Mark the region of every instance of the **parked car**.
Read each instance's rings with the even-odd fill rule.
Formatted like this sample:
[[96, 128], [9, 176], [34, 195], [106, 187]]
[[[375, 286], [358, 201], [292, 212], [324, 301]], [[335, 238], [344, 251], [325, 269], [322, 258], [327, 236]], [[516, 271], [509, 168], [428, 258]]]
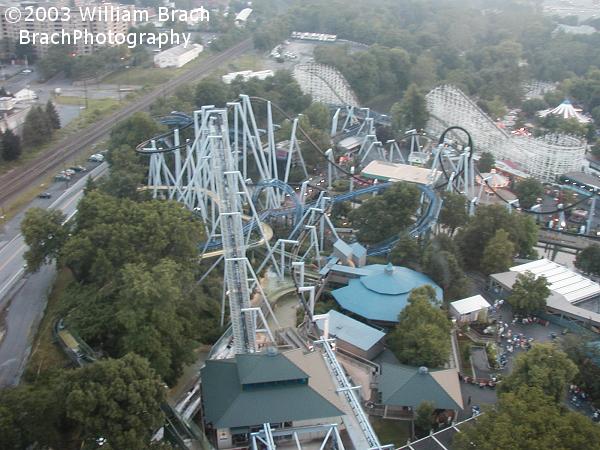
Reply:
[[98, 162], [100, 163], [104, 161], [104, 155], [103, 155], [99, 153], [95, 153], [89, 157], [89, 161], [94, 162]]
[[43, 192], [38, 195], [38, 198], [44, 199], [48, 199], [52, 197], [52, 194], [49, 192]]
[[76, 172], [83, 172], [87, 170], [86, 168], [80, 165], [76, 166], [73, 166], [68, 169], [75, 171]]
[[65, 174], [60, 173], [54, 177], [54, 181], [70, 181], [71, 178]]

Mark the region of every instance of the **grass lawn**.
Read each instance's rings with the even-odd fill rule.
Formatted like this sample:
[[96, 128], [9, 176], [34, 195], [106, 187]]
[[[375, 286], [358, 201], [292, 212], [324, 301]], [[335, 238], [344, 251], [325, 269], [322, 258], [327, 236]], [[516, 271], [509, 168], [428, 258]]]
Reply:
[[50, 369], [63, 367], [71, 362], [56, 343], [54, 343], [53, 332], [54, 323], [60, 318], [60, 309], [61, 299], [67, 287], [73, 279], [71, 272], [67, 269], [62, 269], [58, 273], [51, 293], [49, 297], [45, 312], [39, 327], [32, 348], [32, 352], [25, 373], [25, 377], [30, 380], [36, 379], [39, 374]]
[[406, 444], [408, 439], [411, 437], [411, 428], [410, 421], [388, 420], [377, 417], [371, 416], [370, 421], [382, 445], [394, 444], [396, 448]]
[[101, 84], [107, 84], [140, 85], [146, 87], [153, 87], [165, 83], [174, 77], [186, 72], [196, 66], [209, 56], [211, 52], [203, 52], [199, 57], [180, 68], [168, 68], [144, 67], [133, 67], [114, 72], [102, 79]]

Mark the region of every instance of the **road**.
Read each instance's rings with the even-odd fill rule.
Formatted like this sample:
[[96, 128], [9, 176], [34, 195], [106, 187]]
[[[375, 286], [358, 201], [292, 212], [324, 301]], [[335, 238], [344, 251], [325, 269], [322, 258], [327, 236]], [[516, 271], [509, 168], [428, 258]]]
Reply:
[[[17, 384], [23, 371], [30, 352], [32, 341], [45, 308], [47, 296], [52, 285], [56, 271], [53, 264], [43, 266], [37, 273], [24, 276], [24, 254], [27, 248], [22, 235], [18, 232], [0, 248], [0, 337], [4, 332], [4, 337], [0, 339], [0, 388]], [[82, 177], [48, 206], [49, 209], [60, 209], [68, 220], [75, 215], [78, 202], [82, 195], [88, 176], [96, 178], [105, 174], [109, 166], [104, 162]], [[14, 234], [22, 217], [13, 219], [8, 233]]]
[[84, 148], [89, 146], [105, 136], [117, 122], [128, 117], [133, 113], [147, 109], [157, 98], [171, 94], [180, 85], [194, 81], [206, 76], [221, 65], [253, 48], [251, 39], [247, 39], [225, 51], [210, 57], [196, 67], [170, 80], [153, 91], [126, 105], [121, 109], [92, 125], [81, 132], [67, 137], [47, 152], [26, 166], [8, 172], [0, 177], [0, 204], [5, 206], [13, 198], [45, 175], [58, 168], [64, 162], [68, 160]]

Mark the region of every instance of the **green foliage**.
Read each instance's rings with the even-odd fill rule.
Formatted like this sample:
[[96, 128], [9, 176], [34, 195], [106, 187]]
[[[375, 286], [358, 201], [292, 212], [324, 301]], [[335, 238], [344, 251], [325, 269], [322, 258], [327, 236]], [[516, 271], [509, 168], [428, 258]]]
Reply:
[[383, 94], [392, 98], [399, 98], [408, 85], [411, 64], [409, 54], [402, 48], [389, 48], [378, 45], [374, 45], [365, 51], [350, 52], [349, 47], [335, 46], [321, 46], [316, 48], [314, 54], [317, 62], [334, 66], [344, 75], [360, 99], [367, 100]]
[[495, 165], [495, 159], [492, 153], [488, 152], [483, 152], [480, 157], [477, 163], [477, 168], [480, 173], [489, 173]]
[[22, 152], [21, 145], [20, 137], [11, 130], [7, 128], [4, 133], [2, 133], [0, 141], [1, 145], [1, 155], [3, 160], [7, 161], [11, 161], [18, 160], [20, 157]]
[[[70, 236], [62, 246], [59, 261], [68, 266], [79, 282], [69, 287], [62, 306], [69, 324], [91, 345], [114, 357], [120, 357], [130, 352], [135, 352], [148, 359], [152, 367], [168, 383], [174, 382], [181, 372], [183, 365], [190, 362], [197, 343], [213, 341], [221, 330], [217, 322], [219, 306], [213, 283], [197, 287], [193, 278], [199, 243], [205, 239], [202, 224], [188, 211], [175, 202], [154, 201], [136, 202], [107, 195], [96, 188], [86, 193], [79, 205], [78, 220]], [[47, 233], [44, 229], [40, 237], [31, 240], [35, 243], [42, 240]]]
[[367, 200], [358, 208], [351, 212], [350, 217], [354, 228], [358, 229], [358, 237], [361, 242], [372, 243], [378, 242], [389, 236], [397, 234], [406, 229], [412, 221], [411, 216], [417, 208], [419, 199], [418, 189], [413, 184], [396, 182], [382, 194]]
[[536, 278], [533, 273], [528, 271], [517, 274], [517, 279], [512, 288], [511, 293], [507, 300], [515, 311], [525, 314], [535, 313], [544, 309], [546, 305], [546, 301], [551, 292], [548, 287], [548, 283], [545, 277], [541, 276]]
[[52, 129], [60, 129], [61, 127], [60, 118], [54, 104], [51, 100], [47, 101], [45, 109], [45, 113]]
[[330, 129], [331, 115], [329, 108], [325, 104], [318, 102], [313, 102], [303, 113], [308, 117], [310, 124], [313, 128], [319, 129], [324, 131], [328, 131]]
[[502, 229], [499, 229], [491, 239], [487, 243], [484, 249], [481, 261], [481, 271], [487, 275], [494, 273], [505, 272], [511, 267], [515, 253], [515, 247], [510, 238], [509, 233]]
[[148, 113], [142, 112], [137, 112], [120, 122], [111, 130], [109, 144], [108, 162], [112, 164], [112, 154], [114, 150], [122, 147], [126, 147], [133, 149], [141, 143], [159, 134], [163, 129]]
[[573, 381], [578, 386], [589, 395], [592, 403], [596, 408], [600, 407], [600, 367], [597, 363], [600, 359], [600, 347], [594, 342], [594, 338], [586, 337], [574, 334], [569, 334], [561, 338], [561, 348], [577, 366], [578, 372]]
[[456, 241], [467, 268], [476, 270], [480, 268], [480, 264], [484, 249], [488, 242], [499, 229], [503, 229], [509, 233], [511, 241], [515, 244], [518, 255], [523, 258], [535, 256], [534, 246], [537, 241], [538, 230], [535, 222], [531, 217], [519, 214], [510, 214], [504, 206], [496, 205], [479, 207], [475, 215], [470, 218], [466, 226], [460, 229], [456, 236]]
[[432, 428], [434, 424], [434, 420], [435, 406], [432, 401], [422, 401], [417, 407], [415, 411], [415, 426], [420, 430], [422, 435], [427, 435]]
[[405, 92], [401, 102], [394, 104], [391, 109], [392, 121], [392, 126], [395, 131], [401, 133], [411, 129], [421, 130], [425, 128], [427, 121], [429, 117], [424, 96], [416, 84], [411, 84]]
[[70, 377], [69, 389], [66, 398], [66, 414], [69, 419], [74, 421], [80, 433], [80, 440], [93, 442], [100, 436], [105, 438], [110, 449], [121, 449], [142, 450], [147, 449], [153, 432], [162, 425], [164, 418], [159, 406], [164, 399], [165, 392], [161, 382], [146, 360], [134, 354], [129, 354], [120, 359], [102, 361], [75, 371]]
[[164, 418], [159, 405], [164, 401], [164, 387], [145, 359], [131, 353], [120, 360], [104, 360], [80, 369], [55, 371], [30, 384], [22, 384], [15, 388], [0, 391], [0, 448], [10, 450], [18, 450], [26, 448], [49, 448], [72, 449], [87, 448], [85, 444], [96, 446], [96, 438], [103, 437], [108, 441], [106, 445], [109, 449], [140, 449], [154, 448], [150, 443], [151, 436], [163, 423]]
[[514, 191], [517, 196], [519, 200], [519, 205], [523, 208], [528, 209], [532, 207], [536, 203], [536, 199], [542, 196], [544, 192], [544, 188], [541, 182], [534, 178], [527, 178], [517, 182], [514, 188]]
[[536, 344], [528, 352], [519, 354], [515, 359], [513, 370], [510, 375], [504, 378], [500, 386], [500, 392], [515, 392], [524, 386], [539, 389], [559, 404], [564, 398], [568, 386], [573, 380], [577, 373], [577, 366], [568, 358], [567, 354], [552, 344]]
[[538, 388], [522, 387], [516, 391], [500, 395], [498, 405], [479, 417], [474, 425], [461, 428], [461, 433], [455, 434], [452, 443], [452, 448], [458, 450], [469, 450], [475, 448], [482, 450], [508, 449], [523, 450], [534, 450], [546, 448], [552, 448], [568, 450], [595, 450], [600, 439], [600, 431], [596, 425], [582, 414], [573, 412], [562, 406], [558, 406]]
[[592, 244], [578, 253], [575, 260], [575, 266], [579, 269], [588, 274], [592, 274], [597, 276], [600, 275], [600, 245], [596, 244]]
[[46, 143], [53, 133], [54, 129], [46, 112], [39, 106], [33, 106], [26, 115], [22, 133], [24, 146], [28, 148], [34, 148], [43, 144]]
[[195, 96], [195, 106], [198, 108], [205, 105], [213, 105], [217, 107], [224, 107], [227, 101], [231, 100], [232, 95], [229, 86], [224, 83], [219, 79], [215, 78], [207, 78], [202, 80], [196, 85]]
[[65, 220], [64, 214], [59, 210], [54, 210], [38, 208], [31, 208], [26, 213], [21, 225], [21, 229], [25, 242], [29, 248], [24, 254], [24, 258], [27, 263], [27, 268], [28, 272], [36, 272], [43, 265], [51, 262], [57, 259], [67, 238], [68, 232], [68, 228], [62, 225]]
[[455, 231], [456, 229], [465, 225], [468, 221], [468, 217], [466, 207], [466, 201], [464, 196], [458, 193], [452, 192], [445, 192], [443, 195], [443, 202], [439, 217], [439, 223], [449, 229], [451, 236]]
[[448, 236], [440, 234], [435, 237], [426, 247], [422, 260], [422, 270], [426, 274], [444, 290], [444, 301], [450, 301], [467, 297], [471, 290], [471, 283], [465, 274], [458, 256], [458, 250], [455, 244]]
[[402, 266], [407, 266], [415, 269], [419, 264], [421, 253], [421, 249], [418, 241], [408, 234], [404, 233], [400, 237], [397, 243], [391, 251], [389, 255], [390, 262], [395, 265]]
[[544, 99], [538, 98], [533, 98], [535, 99], [530, 99], [523, 102], [521, 106], [522, 111], [527, 117], [531, 118], [535, 117], [537, 112], [548, 108], [548, 103]]
[[409, 297], [409, 303], [399, 315], [399, 322], [388, 336], [388, 346], [402, 363], [418, 366], [426, 366], [431, 368], [443, 366], [448, 360], [451, 348], [449, 335], [451, 326], [449, 321], [443, 311], [433, 304], [436, 300], [435, 292], [431, 286], [427, 285], [413, 290]]
[[109, 176], [104, 178], [100, 183], [101, 190], [117, 198], [128, 198], [134, 200], [139, 199], [144, 195], [137, 190], [142, 183], [146, 171], [142, 162], [140, 161], [142, 157], [137, 155], [131, 147], [123, 146], [118, 148], [114, 148], [109, 152], [111, 169]]
[[189, 264], [198, 254], [197, 244], [204, 239], [202, 224], [176, 202], [153, 201], [138, 203], [125, 199], [118, 199], [97, 191], [92, 191], [80, 201], [78, 209], [78, 219], [73, 233], [64, 246], [61, 260], [71, 269], [78, 280], [103, 284], [113, 278], [114, 273], [129, 263], [146, 263], [151, 265], [163, 258], [169, 258], [180, 264]]

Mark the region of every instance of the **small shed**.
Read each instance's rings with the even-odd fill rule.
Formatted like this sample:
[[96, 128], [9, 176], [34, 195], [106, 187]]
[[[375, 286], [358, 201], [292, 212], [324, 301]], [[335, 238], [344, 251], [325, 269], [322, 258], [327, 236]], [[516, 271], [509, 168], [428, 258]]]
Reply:
[[487, 319], [488, 310], [491, 306], [480, 294], [453, 302], [450, 305], [450, 311], [452, 316], [459, 322], [473, 322], [479, 320], [483, 320]]
[[[337, 347], [363, 358], [372, 360], [383, 351], [384, 347], [383, 340], [386, 335], [382, 331], [351, 318], [334, 310], [330, 310], [327, 314], [329, 319], [329, 325], [328, 327], [329, 337], [335, 337]], [[324, 325], [322, 321], [317, 321], [318, 328], [323, 332]]]

